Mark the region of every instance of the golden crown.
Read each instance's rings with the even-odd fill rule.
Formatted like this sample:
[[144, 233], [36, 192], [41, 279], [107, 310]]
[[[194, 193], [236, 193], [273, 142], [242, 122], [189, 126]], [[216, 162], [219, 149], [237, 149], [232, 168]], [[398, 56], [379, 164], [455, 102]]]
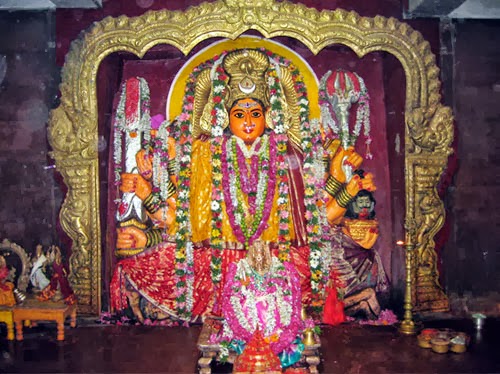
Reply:
[[251, 98], [260, 100], [266, 108], [269, 104], [269, 94], [265, 76], [266, 72], [269, 67], [269, 60], [267, 56], [261, 52], [253, 49], [249, 50], [236, 50], [231, 52], [224, 58], [223, 67], [226, 72], [229, 76], [228, 89], [228, 93], [226, 99], [226, 103], [227, 107], [231, 107], [237, 100], [251, 97]]
[[[259, 100], [266, 110], [270, 105], [270, 94], [267, 79], [267, 72], [272, 69], [279, 70], [280, 82], [282, 89], [282, 94], [280, 98], [285, 118], [284, 125], [291, 141], [300, 149], [300, 117], [297, 94], [295, 90], [292, 75], [287, 67], [270, 62], [269, 58], [264, 52], [254, 49], [237, 49], [229, 52], [222, 60], [222, 67], [229, 78], [227, 85], [227, 92], [224, 98], [224, 103], [227, 110], [224, 116], [222, 128], [226, 128], [229, 124], [228, 111], [237, 100], [248, 98]], [[210, 136], [212, 124], [213, 94], [213, 72], [215, 66], [211, 69], [205, 69], [198, 75], [196, 84], [193, 107], [193, 116], [192, 121], [193, 125], [192, 134], [195, 139], [204, 134]], [[267, 111], [266, 113], [266, 125], [273, 130], [273, 123]]]

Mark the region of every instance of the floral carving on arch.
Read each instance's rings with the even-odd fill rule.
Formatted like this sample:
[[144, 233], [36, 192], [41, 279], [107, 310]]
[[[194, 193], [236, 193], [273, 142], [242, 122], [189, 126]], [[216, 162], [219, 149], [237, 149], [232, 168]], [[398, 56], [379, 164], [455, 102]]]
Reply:
[[98, 315], [100, 311], [101, 285], [101, 236], [99, 208], [98, 155], [97, 71], [104, 58], [117, 51], [131, 52], [141, 58], [152, 47], [159, 44], [170, 44], [186, 54], [202, 41], [213, 37], [234, 39], [250, 30], [256, 30], [266, 38], [287, 37], [298, 40], [316, 54], [327, 46], [341, 44], [349, 47], [360, 57], [375, 51], [387, 52], [395, 56], [403, 66], [406, 78], [405, 127], [405, 185], [406, 197], [405, 220], [421, 223], [411, 237], [416, 246], [417, 261], [413, 261], [413, 304], [417, 310], [448, 310], [448, 301], [439, 284], [434, 237], [444, 223], [444, 206], [437, 193], [437, 185], [452, 151], [453, 119], [451, 109], [441, 104], [439, 72], [428, 42], [408, 25], [393, 18], [380, 17], [368, 18], [344, 10], [322, 11], [299, 4], [262, 0], [251, 3], [239, 0], [209, 2], [183, 11], [152, 11], [138, 17], [105, 18], [72, 43], [62, 71], [61, 105], [50, 113], [49, 140], [53, 150], [52, 155], [68, 189], [60, 214], [61, 226], [74, 242], [70, 259], [70, 280], [78, 298], [81, 311]]

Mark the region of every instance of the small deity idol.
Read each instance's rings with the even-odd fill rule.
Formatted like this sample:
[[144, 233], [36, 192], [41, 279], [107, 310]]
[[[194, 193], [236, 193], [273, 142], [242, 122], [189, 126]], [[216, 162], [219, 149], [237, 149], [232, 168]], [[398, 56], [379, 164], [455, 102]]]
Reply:
[[4, 257], [0, 255], [0, 306], [12, 306], [16, 304], [16, 303], [13, 291], [14, 289], [14, 283], [7, 281], [7, 276], [8, 278], [10, 272], [8, 268]]
[[343, 233], [342, 239], [342, 261], [334, 261], [334, 268], [343, 286], [345, 310], [347, 314], [354, 315], [363, 314], [370, 318], [376, 318], [380, 312], [380, 307], [376, 294], [388, 291], [388, 279], [383, 267], [379, 253], [374, 246], [378, 237], [378, 223], [375, 217], [375, 200], [372, 192], [362, 189], [356, 195], [348, 205], [341, 224]]
[[30, 281], [36, 293], [37, 292], [42, 290], [49, 285], [50, 282], [45, 273], [46, 267], [48, 263], [48, 260], [43, 251], [43, 248], [41, 244], [36, 245], [35, 255], [32, 259], [32, 269], [30, 275]]
[[76, 302], [76, 298], [67, 278], [69, 273], [68, 270], [62, 261], [62, 256], [60, 248], [57, 246], [53, 246], [52, 251], [54, 258], [52, 265], [52, 269], [53, 273], [49, 284], [45, 287], [37, 298], [39, 301], [46, 301], [50, 300], [54, 301], [58, 301], [62, 298], [66, 304], [71, 305]]

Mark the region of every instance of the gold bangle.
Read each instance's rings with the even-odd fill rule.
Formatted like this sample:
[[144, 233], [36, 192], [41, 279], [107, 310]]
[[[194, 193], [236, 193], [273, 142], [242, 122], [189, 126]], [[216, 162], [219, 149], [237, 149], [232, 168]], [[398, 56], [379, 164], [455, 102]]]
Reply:
[[115, 255], [118, 257], [130, 257], [138, 254], [143, 252], [144, 250], [144, 248], [135, 248], [131, 249], [116, 249], [115, 251]]
[[347, 205], [355, 198], [349, 194], [344, 184], [340, 190], [335, 197], [337, 202], [339, 206], [343, 208], [347, 208]]
[[168, 181], [167, 194], [167, 199], [168, 199], [173, 196], [176, 192], [176, 188], [172, 181], [170, 180]]
[[329, 168], [330, 160], [328, 156], [324, 156], [322, 160], [323, 166], [324, 164], [325, 172], [329, 170]]
[[168, 160], [168, 167], [167, 165], [168, 174], [172, 176], [173, 176], [176, 174], [177, 168], [177, 162], [175, 158]]
[[336, 195], [342, 187], [342, 183], [340, 182], [335, 178], [331, 175], [329, 175], [325, 183], [325, 189], [331, 196], [335, 197]]
[[162, 239], [161, 229], [152, 229], [146, 233], [147, 242], [146, 243], [146, 247], [151, 247], [156, 245], [160, 243]]
[[151, 214], [153, 214], [157, 212], [160, 208], [160, 199], [156, 194], [152, 193], [143, 201], [143, 204], [146, 210]]
[[341, 143], [339, 139], [329, 139], [323, 144], [323, 148], [331, 155], [335, 155], [339, 148]]
[[146, 229], [147, 226], [143, 223], [139, 222], [137, 219], [133, 218], [132, 219], [122, 222], [119, 223], [120, 228], [121, 227], [125, 227], [134, 226], [138, 228], [143, 230]]

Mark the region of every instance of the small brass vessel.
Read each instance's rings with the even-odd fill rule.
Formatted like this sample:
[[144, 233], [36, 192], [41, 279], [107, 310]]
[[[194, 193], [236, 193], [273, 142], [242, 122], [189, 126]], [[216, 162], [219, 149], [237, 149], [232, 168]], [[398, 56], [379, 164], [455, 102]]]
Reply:
[[433, 338], [431, 341], [431, 348], [434, 352], [439, 353], [446, 353], [449, 351], [450, 339], [440, 338], [436, 337], [438, 338]]
[[455, 353], [464, 353], [466, 350], [466, 345], [464, 344], [453, 344], [453, 342], [450, 346], [450, 351], [454, 352]]
[[450, 344], [450, 351], [454, 352], [455, 353], [464, 353], [467, 349], [467, 345], [469, 341], [469, 336], [463, 332], [459, 332], [455, 337], [451, 339]]
[[431, 348], [431, 341], [432, 337], [428, 335], [419, 335], [417, 338], [419, 347], [424, 348]]

